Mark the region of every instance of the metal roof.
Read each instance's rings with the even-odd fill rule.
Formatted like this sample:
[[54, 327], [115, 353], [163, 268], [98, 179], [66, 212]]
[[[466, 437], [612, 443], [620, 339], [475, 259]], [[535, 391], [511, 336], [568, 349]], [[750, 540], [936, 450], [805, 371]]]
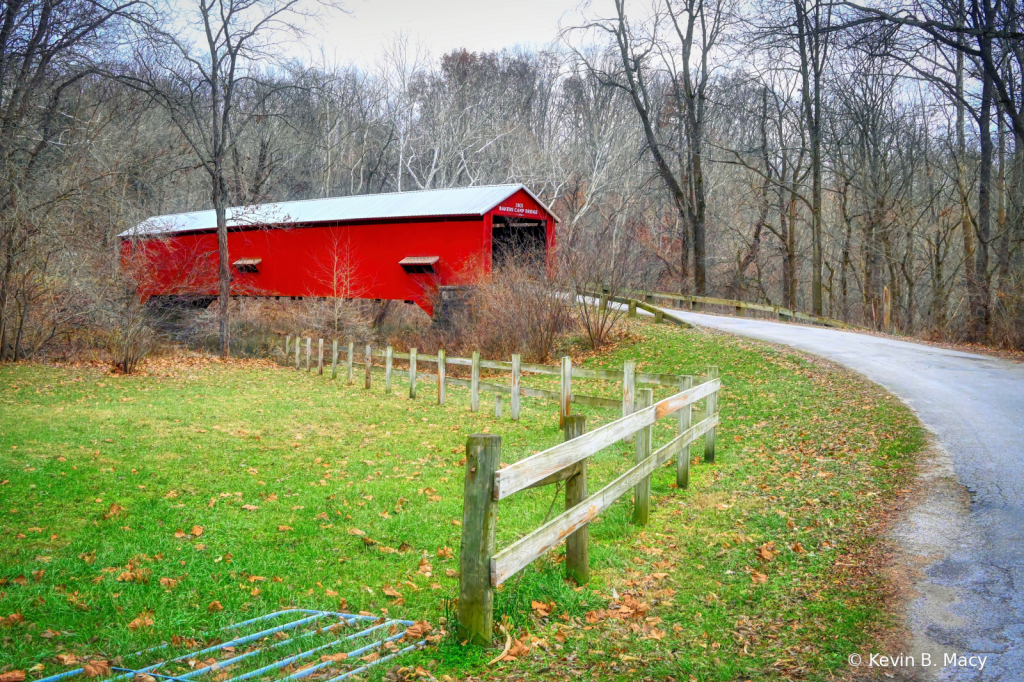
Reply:
[[[275, 203], [228, 209], [228, 227], [294, 224], [397, 218], [482, 215], [519, 190], [524, 190], [550, 214], [550, 209], [522, 184], [509, 184], [342, 197]], [[119, 235], [123, 237], [211, 230], [216, 228], [216, 219], [214, 210], [151, 217]]]

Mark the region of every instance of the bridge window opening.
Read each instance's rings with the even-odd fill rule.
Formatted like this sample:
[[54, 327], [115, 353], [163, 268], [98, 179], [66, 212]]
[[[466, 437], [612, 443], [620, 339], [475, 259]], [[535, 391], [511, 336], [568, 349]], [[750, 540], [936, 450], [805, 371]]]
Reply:
[[494, 216], [492, 236], [492, 260], [494, 268], [499, 268], [509, 262], [514, 258], [534, 264], [543, 264], [546, 252], [546, 220], [531, 220], [502, 216]]

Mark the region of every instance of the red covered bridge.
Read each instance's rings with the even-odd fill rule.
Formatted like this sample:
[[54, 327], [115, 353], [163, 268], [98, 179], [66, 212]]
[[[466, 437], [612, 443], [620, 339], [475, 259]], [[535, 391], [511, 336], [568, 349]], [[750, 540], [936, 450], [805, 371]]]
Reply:
[[[499, 185], [344, 197], [279, 203], [229, 209], [228, 222], [233, 296], [357, 298], [414, 302], [431, 315], [433, 293], [439, 286], [472, 284], [514, 252], [528, 252], [550, 263], [555, 241], [555, 215], [524, 185]], [[121, 234], [123, 262], [136, 276], [143, 299], [162, 295], [207, 306], [216, 297], [218, 256], [215, 213], [211, 210], [154, 217]]]

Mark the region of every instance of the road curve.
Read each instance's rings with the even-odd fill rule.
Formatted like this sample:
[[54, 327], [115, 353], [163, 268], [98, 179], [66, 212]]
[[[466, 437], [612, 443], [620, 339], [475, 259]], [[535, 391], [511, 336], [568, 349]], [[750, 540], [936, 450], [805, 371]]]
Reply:
[[[1024, 364], [887, 338], [832, 329], [693, 313], [665, 308], [666, 312], [691, 324], [781, 344], [843, 364], [879, 384], [909, 404], [943, 450], [922, 467], [923, 495], [893, 534], [904, 553], [903, 566], [915, 588], [907, 610], [907, 624], [912, 637], [903, 650], [877, 653], [916, 655], [915, 670], [901, 670], [898, 679], [978, 680], [1007, 682], [1024, 680]], [[943, 665], [951, 654], [977, 658], [960, 660], [968, 665]], [[931, 668], [922, 668], [920, 653], [931, 654]]]

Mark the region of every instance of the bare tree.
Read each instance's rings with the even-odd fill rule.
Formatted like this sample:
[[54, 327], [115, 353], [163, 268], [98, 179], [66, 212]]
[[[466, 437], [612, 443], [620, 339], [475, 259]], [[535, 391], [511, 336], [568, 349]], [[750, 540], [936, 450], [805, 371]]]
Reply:
[[300, 20], [311, 18], [307, 6], [298, 0], [194, 0], [187, 4], [165, 6], [165, 13], [176, 20], [166, 25], [197, 26], [201, 37], [194, 38], [151, 23], [137, 55], [140, 70], [123, 75], [126, 81], [142, 89], [166, 109], [210, 180], [210, 197], [216, 217], [218, 241], [218, 308], [221, 357], [230, 355], [230, 333], [229, 314], [232, 276], [228, 246], [228, 209], [231, 197], [231, 175], [233, 155], [246, 131], [265, 116], [268, 101], [295, 87], [295, 83], [277, 81], [267, 68], [279, 60], [277, 50], [284, 39], [301, 34]]

